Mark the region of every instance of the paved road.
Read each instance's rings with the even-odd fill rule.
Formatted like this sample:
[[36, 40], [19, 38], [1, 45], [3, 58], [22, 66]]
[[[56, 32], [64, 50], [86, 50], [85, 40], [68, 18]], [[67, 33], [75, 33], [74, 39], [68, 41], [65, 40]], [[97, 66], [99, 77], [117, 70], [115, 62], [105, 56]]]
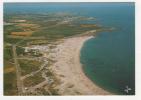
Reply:
[[22, 83], [23, 85], [21, 78], [20, 80], [21, 76], [21, 69], [17, 59], [16, 46], [17, 45], [12, 45], [13, 56], [14, 62], [16, 69], [17, 82], [18, 94], [18, 95], [22, 95], [22, 90], [23, 86]]
[[33, 57], [35, 58], [31, 57], [21, 57], [16, 59], [22, 59], [25, 60], [23, 59], [28, 60], [39, 60], [43, 57]]

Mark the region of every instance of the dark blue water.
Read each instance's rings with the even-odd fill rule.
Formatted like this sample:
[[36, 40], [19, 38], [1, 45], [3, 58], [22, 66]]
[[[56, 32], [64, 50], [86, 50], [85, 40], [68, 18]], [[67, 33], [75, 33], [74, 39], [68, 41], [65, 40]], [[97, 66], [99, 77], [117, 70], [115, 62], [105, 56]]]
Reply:
[[[8, 4], [4, 4], [4, 14], [17, 14], [24, 13], [29, 14], [36, 13], [64, 12], [91, 17], [95, 17], [96, 19], [97, 20], [93, 23], [97, 23], [106, 27], [112, 27], [116, 28], [116, 30], [112, 32], [102, 32], [97, 35], [96, 38], [88, 40], [83, 46], [83, 47], [81, 51], [81, 63], [82, 61], [84, 71], [87, 76], [99, 86], [111, 92], [118, 94], [134, 94], [135, 92], [135, 54], [134, 56], [135, 48], [135, 18], [134, 14], [135, 12], [134, 3], [15, 3], [11, 4], [6, 3]], [[131, 90], [127, 93], [123, 90], [127, 87], [126, 86], [130, 87], [133, 90]]]

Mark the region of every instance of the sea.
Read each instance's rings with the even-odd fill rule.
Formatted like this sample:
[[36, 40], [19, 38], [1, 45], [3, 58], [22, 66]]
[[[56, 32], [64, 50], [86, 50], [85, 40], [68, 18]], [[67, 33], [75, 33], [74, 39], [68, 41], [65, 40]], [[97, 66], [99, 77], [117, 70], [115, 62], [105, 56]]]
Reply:
[[95, 23], [99, 24], [105, 27], [112, 27], [116, 30], [108, 32], [99, 32], [95, 37], [90, 39], [85, 42], [81, 50], [81, 57], [80, 55], [81, 62], [83, 66], [83, 70], [87, 77], [91, 80], [98, 86], [114, 94], [121, 95], [134, 95], [135, 93], [135, 4], [132, 2], [128, 3], [114, 2], [116, 3], [110, 2], [97, 3], [91, 2], [83, 3], [77, 2], [79, 3], [4, 3], [4, 14], [9, 13], [33, 13], [64, 12], [76, 14], [80, 16], [92, 17], [96, 18]]

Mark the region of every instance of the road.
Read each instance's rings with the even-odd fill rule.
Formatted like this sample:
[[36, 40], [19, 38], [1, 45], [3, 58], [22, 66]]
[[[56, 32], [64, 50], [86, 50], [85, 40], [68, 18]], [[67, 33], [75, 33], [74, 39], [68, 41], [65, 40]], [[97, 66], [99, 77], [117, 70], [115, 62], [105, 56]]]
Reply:
[[12, 45], [13, 56], [14, 62], [16, 69], [17, 85], [18, 93], [18, 95], [22, 95], [23, 91], [22, 93], [23, 83], [21, 79], [20, 80], [21, 76], [21, 69], [17, 59], [16, 46], [17, 45]]
[[16, 59], [20, 59], [25, 60], [23, 59], [28, 60], [39, 60], [43, 57], [33, 57], [35, 58], [31, 57], [21, 57]]

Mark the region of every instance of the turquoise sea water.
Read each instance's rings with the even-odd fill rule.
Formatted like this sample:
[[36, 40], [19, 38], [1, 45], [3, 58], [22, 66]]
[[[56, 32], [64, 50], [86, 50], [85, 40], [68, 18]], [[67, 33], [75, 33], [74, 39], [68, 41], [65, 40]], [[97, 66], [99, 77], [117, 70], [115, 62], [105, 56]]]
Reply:
[[[80, 15], [91, 17], [95, 17], [96, 19], [97, 20], [93, 23], [97, 23], [104, 26], [117, 28], [116, 29], [116, 30], [112, 32], [102, 32], [97, 35], [96, 38], [91, 39], [85, 42], [82, 49], [81, 50], [81, 63], [83, 64], [83, 68], [84, 72], [94, 83], [108, 91], [118, 94], [135, 94], [135, 40], [135, 18], [134, 14], [135, 12], [134, 3], [29, 3], [15, 3], [13, 4], [4, 4], [4, 14], [9, 13], [13, 13], [11, 14], [18, 13], [34, 13], [63, 12], [67, 12], [75, 14]], [[128, 93], [124, 91], [126, 89], [126, 85], [127, 86], [132, 89]]]

